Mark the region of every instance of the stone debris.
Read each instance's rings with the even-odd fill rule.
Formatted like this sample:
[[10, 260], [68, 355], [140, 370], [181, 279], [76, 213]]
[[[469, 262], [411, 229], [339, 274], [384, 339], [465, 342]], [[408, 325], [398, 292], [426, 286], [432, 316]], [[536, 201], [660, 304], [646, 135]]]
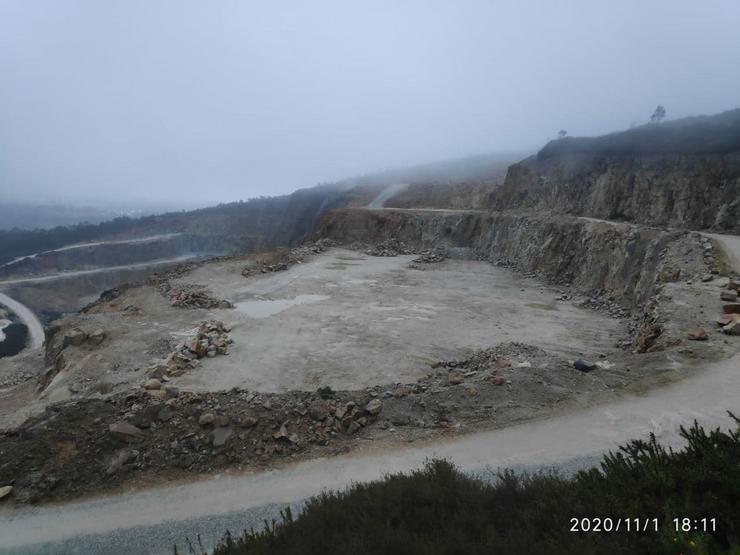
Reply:
[[164, 376], [177, 376], [182, 374], [186, 371], [195, 368], [201, 358], [228, 355], [228, 346], [234, 342], [228, 335], [230, 329], [220, 321], [212, 320], [207, 322], [203, 322], [199, 325], [196, 336], [186, 341], [167, 357], [164, 364], [157, 364], [151, 367], [148, 373], [151, 378], [160, 379]]
[[700, 327], [693, 331], [688, 334], [688, 339], [696, 341], [704, 341], [708, 339], [708, 334], [704, 328]]
[[589, 372], [597, 368], [597, 365], [589, 362], [582, 359], [578, 359], [574, 361], [573, 366], [576, 370], [583, 372]]
[[662, 326], [656, 322], [646, 322], [641, 329], [640, 335], [638, 337], [636, 351], [638, 353], [655, 352], [657, 346], [656, 342], [662, 333]]
[[170, 304], [175, 307], [191, 309], [225, 309], [234, 308], [234, 304], [227, 300], [217, 299], [210, 295], [205, 286], [197, 285], [186, 285], [179, 287], [173, 287], [167, 282], [166, 286], [162, 286], [165, 295], [169, 300]]
[[729, 289], [721, 291], [720, 296], [721, 300], [731, 303], [735, 303], [738, 299], [738, 292], [735, 290], [731, 290]]
[[109, 425], [109, 431], [112, 437], [119, 440], [127, 442], [135, 442], [141, 440], [143, 437], [143, 431], [138, 427], [127, 422], [117, 422]]
[[435, 249], [433, 250], [426, 250], [422, 252], [420, 256], [412, 261], [413, 264], [430, 264], [442, 262], [446, 259], [446, 253], [441, 249]]
[[244, 267], [241, 272], [242, 276], [247, 277], [254, 275], [271, 273], [288, 270], [292, 266], [303, 262], [313, 255], [321, 253], [334, 246], [335, 242], [329, 239], [321, 239], [315, 242], [305, 244], [287, 251], [283, 250], [278, 250], [273, 258], [277, 259], [268, 261], [260, 260], [254, 260]]
[[412, 254], [413, 250], [408, 247], [405, 243], [395, 238], [391, 238], [373, 246], [365, 252], [367, 254], [372, 256], [385, 257], [394, 257], [400, 255]]
[[91, 333], [88, 338], [88, 342], [94, 346], [98, 346], [102, 344], [105, 339], [106, 335], [105, 331], [101, 329], [97, 329]]
[[463, 374], [459, 370], [453, 369], [448, 372], [448, 383], [451, 385], [457, 385], [463, 382]]
[[71, 346], [81, 347], [83, 345], [98, 346], [102, 344], [106, 337], [106, 332], [102, 329], [97, 329], [91, 333], [90, 333], [78, 328], [73, 328], [65, 333], [62, 339], [61, 349]]
[[435, 368], [462, 368], [466, 370], [482, 371], [494, 368], [507, 368], [515, 365], [513, 361], [515, 359], [525, 359], [515, 364], [522, 364], [521, 368], [531, 367], [531, 360], [536, 359], [542, 360], [548, 358], [547, 352], [537, 347], [519, 342], [506, 342], [487, 349], [476, 351], [466, 359], [460, 360], [439, 361], [431, 365]]

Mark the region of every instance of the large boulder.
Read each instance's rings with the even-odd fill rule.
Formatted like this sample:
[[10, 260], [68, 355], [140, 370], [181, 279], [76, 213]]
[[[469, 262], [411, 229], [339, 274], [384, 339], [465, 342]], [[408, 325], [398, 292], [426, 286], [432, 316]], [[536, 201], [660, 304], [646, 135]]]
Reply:
[[121, 441], [130, 442], [134, 442], [142, 440], [144, 436], [144, 432], [138, 427], [126, 422], [117, 422], [109, 425], [109, 431], [112, 437]]

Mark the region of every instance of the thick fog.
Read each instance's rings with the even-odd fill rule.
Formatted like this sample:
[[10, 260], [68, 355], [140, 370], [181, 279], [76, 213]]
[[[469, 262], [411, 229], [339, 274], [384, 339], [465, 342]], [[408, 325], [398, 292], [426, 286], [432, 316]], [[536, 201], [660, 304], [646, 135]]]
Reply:
[[382, 169], [492, 151], [537, 148], [563, 128], [571, 135], [598, 134], [646, 121], [658, 102], [667, 108], [669, 118], [720, 111], [740, 106], [740, 1], [522, 1], [471, 0], [259, 2], [255, 1], [111, 0], [1, 0], [0, 5], [0, 200], [57, 198], [213, 202], [288, 192], [297, 188]]

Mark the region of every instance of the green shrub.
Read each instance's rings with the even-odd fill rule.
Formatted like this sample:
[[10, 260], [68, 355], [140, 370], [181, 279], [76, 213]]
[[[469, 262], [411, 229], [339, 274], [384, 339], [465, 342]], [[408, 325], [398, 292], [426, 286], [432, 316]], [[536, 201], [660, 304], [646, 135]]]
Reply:
[[[599, 468], [580, 472], [570, 479], [551, 474], [518, 476], [508, 470], [492, 485], [461, 473], [451, 463], [439, 460], [429, 461], [423, 469], [406, 474], [389, 475], [381, 481], [355, 485], [340, 493], [324, 493], [309, 500], [297, 519], [287, 510], [282, 513], [282, 523], [268, 523], [263, 531], [250, 531], [237, 538], [227, 534], [212, 555], [371, 553], [395, 554], [588, 553], [740, 553], [740, 445], [737, 432], [707, 431], [696, 425], [680, 431], [688, 445], [678, 452], [661, 447], [652, 436], [648, 441], [637, 440], [604, 457]], [[583, 517], [659, 519], [659, 531], [633, 532], [571, 532], [571, 518]], [[717, 518], [717, 532], [674, 532], [673, 517], [697, 519]]]

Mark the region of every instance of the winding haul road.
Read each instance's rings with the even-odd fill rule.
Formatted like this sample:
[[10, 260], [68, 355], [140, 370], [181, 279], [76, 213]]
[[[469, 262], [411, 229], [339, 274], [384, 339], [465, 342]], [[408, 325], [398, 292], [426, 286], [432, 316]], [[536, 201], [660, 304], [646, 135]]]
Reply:
[[[626, 394], [616, 402], [498, 430], [476, 433], [445, 441], [389, 450], [376, 445], [353, 455], [309, 461], [263, 473], [218, 478], [56, 506], [16, 510], [0, 509], [0, 553], [19, 554], [66, 553], [86, 554], [171, 553], [173, 542], [184, 548], [184, 538], [201, 533], [209, 546], [228, 529], [233, 531], [262, 525], [263, 519], [278, 518], [278, 509], [289, 504], [295, 506], [307, 497], [327, 488], [341, 488], [354, 482], [376, 479], [386, 473], [416, 469], [431, 457], [447, 458], [466, 471], [483, 472], [502, 467], [551, 466], [566, 471], [594, 462], [600, 455], [631, 439], [654, 433], [663, 444], [680, 445], [678, 428], [695, 420], [706, 427], [730, 428], [735, 426], [725, 411], [740, 412], [740, 352], [729, 359], [709, 364], [696, 376], [640, 396]], [[740, 261], [740, 237], [713, 235], [736, 261]]]
[[45, 340], [45, 334], [43, 326], [38, 318], [29, 308], [5, 294], [0, 292], [0, 303], [16, 314], [23, 324], [27, 326], [29, 333], [29, 348], [34, 349], [42, 347]]

